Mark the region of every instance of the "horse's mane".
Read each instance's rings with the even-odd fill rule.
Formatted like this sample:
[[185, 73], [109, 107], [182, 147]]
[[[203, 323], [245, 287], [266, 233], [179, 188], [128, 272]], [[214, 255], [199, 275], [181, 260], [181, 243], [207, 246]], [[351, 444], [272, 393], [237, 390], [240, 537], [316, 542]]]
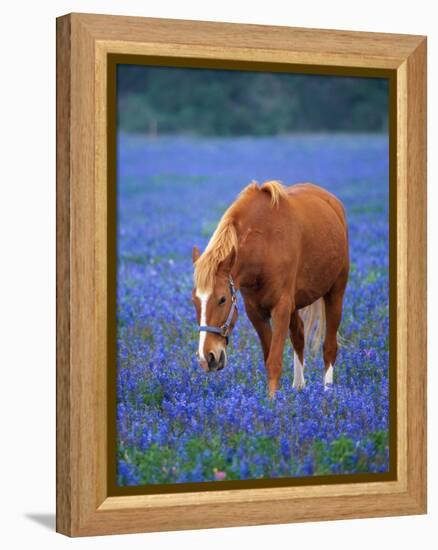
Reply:
[[248, 186], [244, 188], [231, 206], [226, 210], [203, 253], [195, 263], [194, 279], [196, 288], [201, 292], [209, 291], [214, 287], [216, 274], [220, 263], [226, 259], [233, 249], [238, 252], [238, 239], [235, 224], [236, 215], [242, 203], [248, 198], [255, 193], [262, 192], [269, 194], [271, 198], [271, 205], [278, 208], [281, 198], [288, 196], [286, 190], [280, 181], [265, 181], [260, 187], [256, 181], [252, 181]]

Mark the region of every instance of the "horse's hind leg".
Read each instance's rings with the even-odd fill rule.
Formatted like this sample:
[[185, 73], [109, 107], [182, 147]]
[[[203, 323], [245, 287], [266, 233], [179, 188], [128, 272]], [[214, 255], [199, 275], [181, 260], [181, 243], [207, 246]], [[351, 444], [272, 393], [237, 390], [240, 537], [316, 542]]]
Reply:
[[304, 388], [305, 384], [304, 371], [304, 348], [305, 344], [304, 335], [304, 327], [303, 322], [296, 309], [291, 315], [290, 326], [290, 336], [294, 351], [294, 376], [293, 387], [298, 390]]
[[342, 313], [343, 299], [345, 291], [347, 279], [345, 276], [341, 276], [332, 288], [324, 297], [326, 317], [326, 333], [323, 345], [323, 354], [325, 370], [324, 379], [324, 388], [326, 389], [333, 384], [333, 367], [336, 360], [338, 347], [337, 338], [337, 333], [342, 317]]

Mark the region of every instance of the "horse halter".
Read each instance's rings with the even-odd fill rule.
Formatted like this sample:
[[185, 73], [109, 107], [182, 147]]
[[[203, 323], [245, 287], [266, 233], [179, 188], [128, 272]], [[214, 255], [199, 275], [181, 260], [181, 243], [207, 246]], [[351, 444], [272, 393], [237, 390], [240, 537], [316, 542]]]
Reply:
[[199, 332], [207, 332], [217, 334], [225, 338], [227, 346], [229, 342], [229, 336], [231, 332], [232, 327], [231, 326], [234, 314], [237, 309], [237, 295], [233, 280], [230, 274], [229, 276], [229, 284], [231, 296], [231, 307], [227, 318], [225, 322], [222, 326], [218, 327], [206, 325], [199, 326]]

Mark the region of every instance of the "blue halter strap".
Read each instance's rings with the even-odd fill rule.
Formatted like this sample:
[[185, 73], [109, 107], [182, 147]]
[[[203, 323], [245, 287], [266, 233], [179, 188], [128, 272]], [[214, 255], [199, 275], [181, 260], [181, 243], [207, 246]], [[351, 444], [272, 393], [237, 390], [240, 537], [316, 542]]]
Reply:
[[217, 334], [225, 338], [227, 346], [229, 342], [229, 336], [231, 332], [232, 327], [231, 326], [235, 311], [237, 311], [237, 295], [232, 277], [229, 274], [229, 282], [231, 297], [231, 307], [227, 318], [224, 324], [220, 327], [211, 326], [207, 325], [203, 325], [199, 326], [199, 332], [207, 332]]

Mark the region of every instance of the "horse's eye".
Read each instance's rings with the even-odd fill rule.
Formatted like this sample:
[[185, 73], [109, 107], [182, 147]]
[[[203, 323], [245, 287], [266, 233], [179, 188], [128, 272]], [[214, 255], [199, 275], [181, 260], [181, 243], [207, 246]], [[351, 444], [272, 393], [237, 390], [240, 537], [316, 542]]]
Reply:
[[226, 298], [227, 297], [223, 296], [219, 299], [219, 305], [221, 305], [225, 304], [226, 300]]

